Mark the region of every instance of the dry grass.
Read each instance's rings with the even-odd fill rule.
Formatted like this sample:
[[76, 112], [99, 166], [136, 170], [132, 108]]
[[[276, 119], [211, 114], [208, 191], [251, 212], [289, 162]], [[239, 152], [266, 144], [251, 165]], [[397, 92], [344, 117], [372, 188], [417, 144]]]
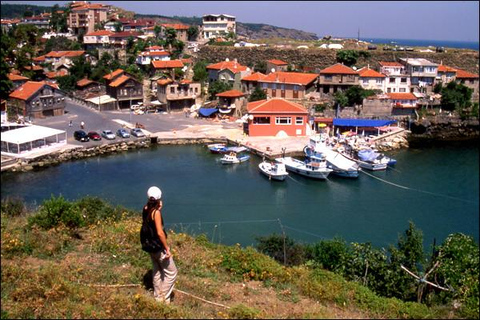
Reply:
[[[337, 281], [313, 284], [308, 268], [284, 268], [271, 259], [257, 253], [253, 250], [211, 244], [203, 237], [194, 238], [182, 233], [168, 233], [179, 273], [174, 301], [169, 306], [155, 302], [148, 288], [148, 274], [151, 268], [149, 256], [141, 250], [138, 237], [140, 225], [137, 217], [106, 224], [98, 224], [81, 230], [80, 239], [72, 238], [67, 229], [59, 228], [48, 231], [37, 230], [29, 231], [23, 218], [7, 218], [2, 216], [1, 260], [2, 274], [2, 318], [214, 318], [218, 319], [239, 318], [369, 318], [373, 317], [396, 318], [398, 314], [380, 313], [360, 308], [352, 301], [337, 300], [336, 295], [343, 295], [350, 290]], [[236, 268], [245, 268], [250, 271], [243, 274]], [[215, 305], [204, 300], [222, 305]]]

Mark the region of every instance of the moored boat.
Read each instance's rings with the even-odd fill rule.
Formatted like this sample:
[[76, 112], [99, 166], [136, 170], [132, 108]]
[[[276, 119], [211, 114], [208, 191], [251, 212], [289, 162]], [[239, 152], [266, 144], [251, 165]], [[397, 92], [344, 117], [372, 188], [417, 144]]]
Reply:
[[224, 153], [228, 152], [228, 148], [227, 148], [226, 144], [221, 143], [217, 143], [215, 144], [211, 144], [207, 145], [207, 146], [211, 153], [217, 154]]
[[285, 164], [281, 163], [274, 163], [266, 161], [262, 161], [258, 166], [261, 173], [262, 173], [270, 179], [276, 180], [279, 181], [284, 181], [288, 175], [288, 173], [286, 170]]
[[235, 164], [239, 163], [244, 162], [250, 159], [250, 155], [243, 153], [249, 150], [248, 149], [244, 147], [230, 147], [228, 153], [224, 154], [224, 156], [219, 160], [224, 164]]
[[276, 161], [285, 165], [287, 170], [310, 178], [325, 180], [328, 176], [333, 170], [327, 167], [326, 161], [324, 157], [318, 159], [314, 159], [302, 161], [291, 157], [284, 157], [275, 159]]

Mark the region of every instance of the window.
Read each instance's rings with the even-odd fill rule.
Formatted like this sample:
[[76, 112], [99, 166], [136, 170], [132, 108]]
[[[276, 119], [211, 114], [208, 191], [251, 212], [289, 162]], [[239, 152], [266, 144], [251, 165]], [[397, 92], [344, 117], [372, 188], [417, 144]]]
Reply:
[[325, 75], [324, 77], [325, 81], [332, 81], [333, 77], [332, 79], [332, 75]]
[[276, 124], [279, 125], [291, 125], [292, 121], [291, 117], [276, 117]]
[[367, 79], [362, 79], [363, 84], [368, 84], [369, 80]]
[[254, 117], [253, 122], [253, 124], [270, 124], [270, 117]]
[[267, 89], [268, 88], [268, 84], [266, 83], [262, 83], [262, 87], [263, 89]]
[[402, 93], [406, 92], [406, 89], [405, 88], [399, 88], [399, 92], [404, 92]]
[[170, 93], [173, 94], [175, 93], [175, 87], [171, 87], [170, 89]]
[[407, 78], [401, 78], [401, 83], [406, 83], [407, 82]]
[[378, 84], [382, 84], [382, 79], [378, 78], [376, 80], [377, 85]]
[[395, 78], [389, 78], [389, 83], [395, 83]]
[[299, 90], [299, 86], [298, 85], [294, 85], [293, 87], [293, 91], [298, 91]]
[[296, 117], [295, 122], [296, 125], [303, 125], [303, 117]]

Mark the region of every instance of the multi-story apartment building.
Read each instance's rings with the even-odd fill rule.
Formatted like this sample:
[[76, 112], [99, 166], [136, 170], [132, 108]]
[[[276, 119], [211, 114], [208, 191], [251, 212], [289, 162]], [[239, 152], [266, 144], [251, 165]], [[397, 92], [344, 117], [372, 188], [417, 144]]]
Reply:
[[116, 99], [116, 107], [120, 109], [129, 108], [134, 104], [143, 103], [143, 87], [142, 83], [137, 80], [132, 76], [121, 69], [118, 69], [113, 72], [104, 76], [106, 83], [106, 93], [113, 98]]
[[109, 6], [97, 3], [95, 4], [81, 3], [77, 5], [72, 5], [70, 13], [67, 20], [68, 27], [72, 29], [74, 34], [78, 35], [81, 31], [85, 34], [95, 31], [94, 29], [95, 25], [107, 20], [107, 14]]
[[433, 92], [433, 87], [435, 83], [435, 79], [437, 76], [438, 68], [438, 64], [432, 62], [428, 60], [421, 58], [400, 58], [400, 62], [405, 66], [406, 73], [410, 78], [411, 83], [410, 87], [410, 91], [413, 92], [429, 93]]
[[215, 37], [228, 34], [230, 32], [236, 33], [236, 25], [235, 16], [228, 15], [224, 14], [208, 14], [203, 16], [202, 27], [203, 25], [203, 38], [206, 39], [215, 38]]
[[386, 93], [405, 93], [410, 92], [410, 78], [407, 74], [404, 65], [400, 63], [396, 62], [390, 62], [380, 61], [380, 73], [386, 75], [385, 82], [385, 89], [384, 89]]
[[264, 91], [268, 97], [276, 98], [274, 97], [297, 100], [298, 99], [303, 99], [307, 94], [316, 90], [316, 85], [318, 78], [318, 74], [291, 72], [273, 72], [258, 80], [258, 84]]
[[176, 33], [176, 39], [185, 43], [188, 41], [188, 36], [187, 32], [189, 28], [189, 26], [181, 24], [161, 24], [161, 30], [160, 34], [163, 38], [165, 36], [165, 32], [167, 28], [175, 29]]
[[107, 30], [99, 30], [97, 31], [91, 32], [84, 35], [83, 39], [84, 45], [85, 45], [87, 49], [91, 49], [105, 46], [109, 46], [110, 42], [110, 36], [114, 34], [114, 32]]
[[158, 101], [166, 106], [167, 111], [171, 111], [173, 109], [177, 110], [181, 110], [184, 108], [189, 108], [193, 105], [200, 102], [201, 98], [201, 84], [197, 82], [192, 82], [188, 80], [174, 81], [170, 79], [161, 79], [157, 81], [157, 95]]
[[358, 72], [340, 63], [338, 63], [320, 71], [319, 81], [319, 85], [320, 91], [324, 94], [333, 94], [338, 91], [345, 91], [350, 87], [355, 85], [359, 86], [359, 76]]
[[251, 70], [247, 66], [241, 65], [235, 58], [232, 62], [227, 58], [226, 60], [218, 63], [208, 65], [206, 68], [208, 72], [209, 83], [211, 83], [218, 80], [232, 84], [232, 88], [237, 90], [241, 90], [241, 79], [246, 76], [251, 74]]

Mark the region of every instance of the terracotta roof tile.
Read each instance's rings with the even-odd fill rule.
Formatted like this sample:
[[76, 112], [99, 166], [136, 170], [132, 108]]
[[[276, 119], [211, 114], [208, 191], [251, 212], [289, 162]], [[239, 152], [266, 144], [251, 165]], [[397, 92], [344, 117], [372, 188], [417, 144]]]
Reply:
[[288, 65], [288, 63], [281, 60], [275, 59], [270, 60], [266, 61], [279, 66], [284, 65]]
[[128, 80], [131, 79], [130, 77], [126, 75], [122, 75], [113, 81], [108, 85], [111, 87], [117, 87], [119, 86]]
[[397, 100], [417, 100], [417, 97], [412, 93], [386, 93], [386, 95], [390, 98], [388, 99]]
[[165, 49], [161, 46], [155, 45], [156, 46], [151, 46], [147, 48], [146, 49], [146, 50], [153, 51], [161, 51]]
[[169, 56], [170, 54], [170, 52], [166, 51], [144, 51], [139, 54], [139, 56]]
[[25, 81], [31, 80], [27, 77], [26, 77], [19, 75], [11, 73], [9, 73], [8, 76], [9, 80], [12, 81], [18, 81], [27, 80]]
[[479, 78], [479, 75], [475, 74], [459, 69], [457, 69], [457, 73], [456, 78], [461, 78], [459, 79], [466, 78]]
[[57, 58], [65, 56], [66, 57], [74, 57], [83, 55], [86, 52], [82, 50], [79, 51], [52, 51], [46, 54], [45, 57], [50, 58]]
[[27, 100], [34, 94], [44, 86], [49, 85], [53, 87], [57, 87], [49, 84], [43, 81], [39, 82], [32, 81], [28, 81], [19, 87], [8, 96], [12, 98], [23, 100]]
[[279, 98], [271, 98], [273, 99], [262, 100], [248, 103], [247, 107], [248, 113], [270, 113], [272, 114], [283, 113], [308, 114], [308, 112], [302, 105], [295, 103]]
[[183, 68], [184, 66], [184, 65], [181, 60], [170, 60], [168, 61], [152, 61], [152, 65], [157, 69], [180, 68]]
[[174, 80], [167, 78], [169, 79], [161, 79], [157, 80], [157, 84], [162, 85], [167, 85], [174, 82], [172, 81]]
[[189, 26], [188, 25], [178, 24], [162, 24], [160, 25], [166, 28], [172, 28], [176, 30], [188, 30]]
[[352, 75], [358, 74], [356, 71], [342, 64], [338, 63], [334, 65], [326, 68], [320, 71], [320, 74], [354, 74]]
[[457, 70], [457, 69], [441, 64], [438, 67], [438, 72], [456, 72]]
[[76, 82], [77, 86], [82, 87], [86, 86], [94, 82], [95, 81], [85, 78], [80, 80]]
[[114, 33], [108, 37], [113, 38], [126, 38], [131, 37], [129, 36], [136, 37], [140, 35], [140, 33], [139, 32], [131, 31], [121, 31], [123, 32], [118, 32]]
[[85, 36], [108, 36], [113, 34], [113, 32], [108, 30], [100, 30], [96, 31], [85, 34]]
[[274, 72], [267, 75], [262, 79], [258, 80], [258, 82], [266, 82], [275, 83], [273, 82], [281, 83], [296, 84], [303, 85], [307, 85], [313, 82], [318, 78], [318, 74], [307, 73], [291, 72]]
[[383, 74], [371, 69], [367, 68], [363, 68], [357, 71], [361, 78], [384, 78], [387, 77]]
[[404, 67], [401, 63], [395, 62], [391, 62], [379, 61], [379, 64], [384, 67]]
[[24, 69], [28, 70], [37, 71], [41, 71], [44, 69], [40, 66], [38, 65], [34, 65], [32, 66], [25, 66]]
[[259, 72], [257, 72], [250, 75], [246, 76], [241, 79], [243, 81], [258, 81], [265, 78], [266, 76], [266, 75]]
[[59, 77], [65, 76], [68, 75], [68, 71], [64, 69], [60, 69], [59, 71], [46, 72], [45, 74], [47, 78], [52, 79]]
[[122, 69], [118, 69], [116, 70], [111, 73], [104, 76], [103, 78], [107, 80], [111, 80], [116, 77], [124, 73], [124, 70]]
[[245, 94], [240, 91], [236, 90], [230, 90], [228, 91], [227, 91], [216, 94], [217, 97], [241, 97], [245, 95]]
[[237, 73], [242, 71], [246, 71], [248, 67], [244, 66], [237, 62], [233, 61], [224, 61], [217, 63], [208, 65], [206, 68], [207, 69], [221, 70], [228, 69], [232, 71], [233, 73]]
[[39, 62], [44, 62], [46, 57], [44, 56], [46, 55], [41, 55], [43, 56], [36, 57], [32, 59], [33, 61], [38, 63]]

